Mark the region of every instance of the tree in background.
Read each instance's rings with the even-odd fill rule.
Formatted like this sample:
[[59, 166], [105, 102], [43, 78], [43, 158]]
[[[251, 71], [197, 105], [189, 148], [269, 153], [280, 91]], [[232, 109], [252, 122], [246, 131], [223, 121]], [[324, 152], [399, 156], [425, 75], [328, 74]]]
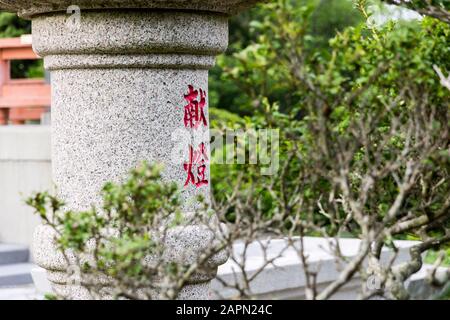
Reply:
[[[210, 72], [210, 105], [235, 113], [241, 116], [252, 115], [254, 106], [248, 103], [247, 95], [254, 95], [253, 89], [245, 85], [246, 79], [244, 74], [241, 82], [232, 81], [224, 75], [235, 60], [241, 60], [245, 47], [249, 55], [255, 48], [252, 44], [257, 43], [258, 39], [265, 36], [261, 31], [261, 23], [268, 19], [266, 10], [264, 6], [259, 5], [251, 10], [230, 19], [230, 44], [227, 53], [219, 58], [218, 65]], [[311, 54], [321, 51], [330, 51], [329, 40], [335, 36], [336, 32], [344, 30], [347, 26], [355, 26], [363, 21], [362, 17], [356, 13], [351, 0], [290, 0], [291, 7], [302, 8], [308, 16], [307, 20], [296, 17], [290, 22], [292, 28], [297, 28], [301, 23], [306, 42], [301, 45]], [[268, 97], [272, 100], [282, 101], [282, 105], [289, 104], [296, 99], [289, 94], [292, 90], [284, 84], [269, 83], [265, 89]], [[269, 79], [271, 75], [260, 74], [257, 79]], [[266, 63], [269, 61], [262, 58], [258, 63]]]
[[19, 18], [16, 14], [4, 12], [0, 12], [0, 38], [18, 37], [22, 35], [31, 33], [31, 23], [30, 21]]
[[[384, 0], [384, 2], [393, 4], [401, 6], [415, 11], [423, 15], [429, 16], [435, 18], [448, 24], [450, 24], [450, 0], [415, 0], [411, 1], [401, 0]], [[446, 76], [441, 69], [440, 66], [434, 65], [433, 67], [441, 80], [441, 84], [450, 90], [450, 74]]]
[[363, 22], [363, 18], [360, 14], [356, 14], [351, 0], [320, 0], [313, 3], [314, 7], [313, 11], [310, 17], [309, 29], [306, 33], [312, 37], [311, 50], [317, 51], [318, 49], [330, 50], [329, 40], [335, 37], [337, 32], [343, 31], [346, 27], [355, 26]]

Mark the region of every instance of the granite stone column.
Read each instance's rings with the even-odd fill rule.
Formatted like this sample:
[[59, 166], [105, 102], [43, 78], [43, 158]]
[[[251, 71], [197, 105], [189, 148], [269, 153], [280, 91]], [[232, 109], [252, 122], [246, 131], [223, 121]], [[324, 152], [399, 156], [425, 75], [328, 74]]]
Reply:
[[[173, 159], [173, 152], [178, 142], [173, 133], [182, 130], [208, 129], [208, 70], [214, 65], [216, 56], [226, 50], [228, 39], [228, 16], [248, 7], [258, 1], [229, 0], [165, 1], [161, 0], [87, 1], [50, 1], [2, 0], [0, 8], [17, 11], [21, 16], [32, 19], [34, 49], [44, 60], [46, 69], [51, 70], [52, 86], [52, 154], [53, 178], [59, 194], [71, 210], [82, 210], [99, 203], [99, 191], [106, 181], [120, 181], [130, 169], [144, 160], [165, 163], [165, 179], [178, 182], [182, 188], [187, 213], [196, 205], [192, 199], [199, 194], [209, 197], [210, 187], [209, 163], [205, 161], [201, 170], [189, 168]], [[52, 234], [44, 227], [39, 227], [36, 232], [34, 248], [36, 262], [45, 269], [55, 292], [70, 298], [90, 298], [86, 290], [67, 284], [65, 264], [52, 243]], [[184, 257], [183, 250], [201, 251], [210, 236], [203, 227], [194, 226], [183, 233], [177, 246], [179, 255]], [[182, 293], [180, 298], [204, 299], [209, 297], [209, 281], [215, 274], [197, 277]], [[205, 140], [191, 150], [207, 157], [209, 141]], [[227, 255], [219, 255], [209, 263], [216, 267], [225, 262]], [[196, 117], [188, 109], [196, 107]]]

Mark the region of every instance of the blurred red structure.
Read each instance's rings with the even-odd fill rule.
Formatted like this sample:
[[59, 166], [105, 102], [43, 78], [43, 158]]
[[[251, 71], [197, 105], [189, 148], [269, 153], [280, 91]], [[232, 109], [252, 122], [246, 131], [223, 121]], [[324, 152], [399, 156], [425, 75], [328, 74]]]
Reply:
[[50, 85], [43, 79], [11, 79], [11, 60], [35, 60], [40, 58], [33, 52], [31, 42], [26, 36], [19, 38], [10, 38], [0, 39], [0, 125], [13, 124], [23, 124], [28, 120], [40, 120], [43, 113], [45, 113], [51, 104], [51, 92]]

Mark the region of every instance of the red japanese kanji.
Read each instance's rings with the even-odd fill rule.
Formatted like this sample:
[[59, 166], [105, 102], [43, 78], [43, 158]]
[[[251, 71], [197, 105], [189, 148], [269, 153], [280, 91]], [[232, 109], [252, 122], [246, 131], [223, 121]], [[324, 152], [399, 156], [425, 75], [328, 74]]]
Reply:
[[209, 183], [206, 177], [206, 173], [208, 157], [206, 149], [205, 143], [200, 143], [198, 150], [194, 150], [193, 146], [189, 144], [189, 161], [186, 163], [184, 163], [184, 169], [187, 173], [187, 178], [184, 186], [186, 187], [191, 184], [195, 185], [198, 188], [208, 184]]
[[[185, 127], [194, 128], [198, 128], [202, 123], [206, 128], [207, 122], [204, 112], [204, 108], [206, 104], [206, 92], [201, 89], [195, 91], [193, 85], [188, 85], [189, 93], [183, 96], [188, 103], [184, 108], [184, 121]], [[200, 102], [198, 100], [200, 94]]]

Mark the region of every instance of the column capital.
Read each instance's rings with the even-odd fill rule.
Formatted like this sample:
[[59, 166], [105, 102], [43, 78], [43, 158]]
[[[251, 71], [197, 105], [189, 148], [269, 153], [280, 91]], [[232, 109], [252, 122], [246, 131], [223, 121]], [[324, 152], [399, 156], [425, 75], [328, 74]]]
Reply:
[[66, 12], [69, 7], [74, 5], [78, 6], [81, 10], [129, 9], [159, 9], [180, 10], [216, 12], [228, 15], [232, 15], [244, 10], [252, 6], [262, 0], [61, 0], [57, 1], [51, 0], [0, 0], [0, 8], [17, 12], [22, 17], [27, 18], [31, 18], [37, 15], [53, 12]]
[[227, 17], [222, 14], [208, 12], [153, 10], [100, 10], [84, 12], [78, 17], [79, 21], [72, 21], [73, 17], [64, 13], [54, 13], [46, 15], [37, 16], [33, 18], [33, 47], [35, 52], [44, 58], [45, 66], [48, 70], [69, 69], [114, 68], [128, 67], [141, 68], [209, 69], [214, 65], [216, 56], [226, 50], [228, 42], [228, 26]]

